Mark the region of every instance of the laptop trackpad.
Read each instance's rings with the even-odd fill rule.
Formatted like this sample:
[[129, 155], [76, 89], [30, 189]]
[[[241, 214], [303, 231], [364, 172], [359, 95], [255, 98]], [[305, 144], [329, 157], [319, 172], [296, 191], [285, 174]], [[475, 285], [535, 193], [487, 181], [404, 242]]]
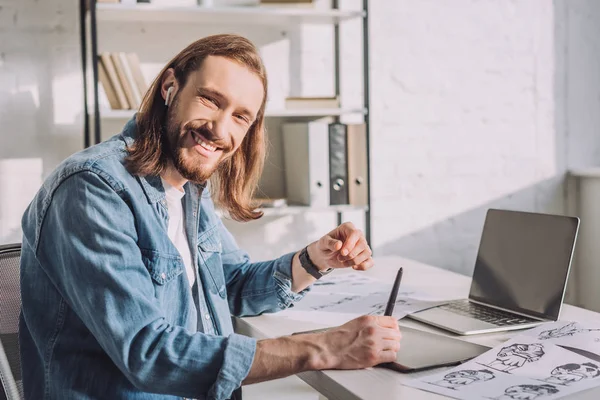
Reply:
[[420, 321], [426, 322], [432, 325], [458, 333], [462, 333], [463, 334], [480, 330], [497, 328], [497, 326], [493, 324], [453, 313], [439, 308], [431, 308], [408, 316]]
[[418, 371], [437, 367], [455, 365], [478, 356], [490, 349], [484, 346], [441, 335], [423, 331], [404, 326], [400, 326], [402, 337], [400, 350], [397, 354], [397, 361], [382, 366], [404, 372]]

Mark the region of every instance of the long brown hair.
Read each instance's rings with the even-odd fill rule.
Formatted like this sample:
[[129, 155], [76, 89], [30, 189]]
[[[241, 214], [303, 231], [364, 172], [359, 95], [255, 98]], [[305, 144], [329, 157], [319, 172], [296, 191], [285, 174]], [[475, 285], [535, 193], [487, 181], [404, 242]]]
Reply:
[[167, 111], [161, 92], [162, 79], [169, 68], [173, 68], [175, 76], [181, 87], [185, 86], [187, 79], [191, 73], [199, 69], [206, 56], [222, 56], [244, 65], [261, 79], [264, 90], [263, 101], [256, 118], [240, 146], [231, 157], [222, 162], [211, 178], [212, 193], [218, 206], [228, 212], [234, 220], [245, 221], [260, 218], [263, 213], [254, 209], [250, 204], [263, 169], [266, 151], [264, 117], [264, 113], [267, 95], [267, 82], [266, 71], [256, 47], [247, 39], [238, 35], [222, 34], [205, 37], [192, 43], [173, 58], [162, 70], [151, 84], [142, 101], [136, 120], [138, 134], [126, 160], [127, 169], [133, 174], [143, 176], [151, 175], [159, 176], [167, 166], [168, 156], [165, 144], [167, 140], [165, 130]]

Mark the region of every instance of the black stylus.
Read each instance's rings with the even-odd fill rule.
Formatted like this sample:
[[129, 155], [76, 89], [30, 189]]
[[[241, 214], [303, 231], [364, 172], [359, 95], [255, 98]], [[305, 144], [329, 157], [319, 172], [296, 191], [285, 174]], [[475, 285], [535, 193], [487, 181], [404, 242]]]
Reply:
[[393, 286], [384, 314], [384, 316], [391, 316], [393, 312], [402, 278], [403, 272], [403, 267], [400, 267], [395, 280]]

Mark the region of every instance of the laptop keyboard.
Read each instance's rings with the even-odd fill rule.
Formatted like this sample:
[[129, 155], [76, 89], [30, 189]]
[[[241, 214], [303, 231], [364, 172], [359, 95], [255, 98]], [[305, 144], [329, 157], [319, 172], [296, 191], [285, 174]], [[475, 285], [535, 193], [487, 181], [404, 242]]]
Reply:
[[499, 326], [517, 325], [532, 322], [536, 322], [536, 320], [499, 310], [494, 309], [490, 307], [486, 307], [472, 302], [460, 300], [451, 302], [439, 307], [442, 309], [461, 315], [470, 317]]

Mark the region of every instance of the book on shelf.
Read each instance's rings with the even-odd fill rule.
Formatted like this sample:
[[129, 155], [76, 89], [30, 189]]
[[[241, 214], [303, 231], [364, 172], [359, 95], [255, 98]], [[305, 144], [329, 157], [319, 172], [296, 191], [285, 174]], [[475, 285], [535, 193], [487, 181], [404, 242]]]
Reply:
[[108, 101], [110, 108], [114, 110], [119, 110], [138, 109], [148, 86], [142, 73], [138, 56], [134, 53], [116, 52], [103, 52], [98, 57], [98, 62], [99, 80]]
[[340, 102], [338, 96], [332, 97], [285, 97], [285, 109], [311, 109], [334, 108], [340, 108]]
[[128, 103], [130, 109], [137, 108], [140, 104], [136, 103], [136, 99], [133, 93], [133, 88], [128, 80], [128, 77], [125, 71], [125, 64], [123, 64], [122, 60], [119, 53], [111, 53], [110, 55], [114, 66], [117, 73], [118, 78]]
[[111, 109], [117, 109], [121, 108], [121, 104], [117, 96], [116, 91], [110, 79], [104, 63], [99, 60], [98, 65], [98, 78], [101, 86], [105, 94]]
[[118, 76], [116, 70], [116, 69], [109, 52], [104, 52], [99, 55], [99, 62], [103, 65], [106, 72], [111, 85], [103, 85], [104, 91], [110, 90], [109, 88], [113, 89], [117, 98], [119, 107], [117, 109], [128, 109], [130, 108], [126, 98]]
[[97, 3], [119, 3], [122, 1], [120, 0], [96, 0]]

